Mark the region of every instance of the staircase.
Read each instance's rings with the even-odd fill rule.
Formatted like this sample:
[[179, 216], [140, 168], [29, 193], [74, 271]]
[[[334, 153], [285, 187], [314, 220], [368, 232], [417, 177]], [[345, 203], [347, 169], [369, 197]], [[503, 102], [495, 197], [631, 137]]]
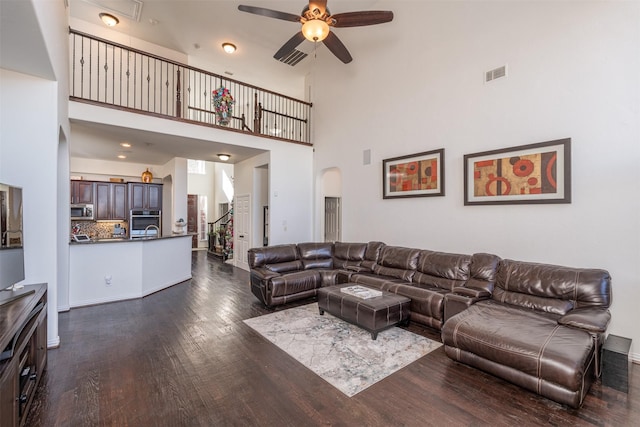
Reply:
[[229, 260], [233, 258], [233, 209], [232, 209], [213, 222], [208, 222], [208, 253], [220, 258], [224, 261]]

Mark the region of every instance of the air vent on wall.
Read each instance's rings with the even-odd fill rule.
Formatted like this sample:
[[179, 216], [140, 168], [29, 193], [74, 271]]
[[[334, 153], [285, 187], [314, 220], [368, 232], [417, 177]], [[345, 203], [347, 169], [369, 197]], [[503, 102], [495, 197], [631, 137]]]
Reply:
[[507, 76], [507, 66], [505, 65], [503, 66], [502, 66], [486, 72], [485, 75], [485, 82], [489, 82], [493, 80]]
[[279, 61], [289, 65], [294, 66], [302, 60], [308, 56], [308, 54], [300, 51], [296, 49], [293, 49], [290, 53], [283, 56]]

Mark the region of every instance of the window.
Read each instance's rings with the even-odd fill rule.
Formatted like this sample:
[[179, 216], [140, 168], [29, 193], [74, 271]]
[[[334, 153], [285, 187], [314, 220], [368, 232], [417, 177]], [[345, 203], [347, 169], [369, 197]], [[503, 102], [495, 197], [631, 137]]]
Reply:
[[188, 173], [190, 174], [194, 174], [205, 175], [206, 173], [205, 161], [201, 160], [196, 160], [188, 159]]

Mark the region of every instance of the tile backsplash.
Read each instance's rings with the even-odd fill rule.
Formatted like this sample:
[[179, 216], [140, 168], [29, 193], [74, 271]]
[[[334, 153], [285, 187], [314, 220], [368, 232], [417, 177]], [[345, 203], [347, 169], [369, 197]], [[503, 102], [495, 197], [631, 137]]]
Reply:
[[[128, 222], [105, 222], [83, 221], [71, 221], [71, 230], [72, 234], [85, 234], [92, 238], [109, 238], [113, 237], [115, 225], [119, 224], [121, 228], [127, 230], [127, 233], [122, 234], [123, 237], [129, 236], [128, 235]], [[74, 233], [74, 227], [76, 227], [78, 231]]]

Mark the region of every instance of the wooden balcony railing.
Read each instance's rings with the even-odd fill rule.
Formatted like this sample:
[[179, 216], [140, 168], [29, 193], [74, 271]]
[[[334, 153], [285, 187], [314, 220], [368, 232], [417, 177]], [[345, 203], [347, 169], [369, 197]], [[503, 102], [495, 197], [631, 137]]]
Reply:
[[[86, 34], [70, 29], [70, 99], [139, 112], [241, 132], [310, 145], [310, 117], [312, 104], [248, 84], [244, 83]], [[220, 87], [228, 89], [233, 98], [232, 115], [226, 119], [216, 112], [213, 92]]]

